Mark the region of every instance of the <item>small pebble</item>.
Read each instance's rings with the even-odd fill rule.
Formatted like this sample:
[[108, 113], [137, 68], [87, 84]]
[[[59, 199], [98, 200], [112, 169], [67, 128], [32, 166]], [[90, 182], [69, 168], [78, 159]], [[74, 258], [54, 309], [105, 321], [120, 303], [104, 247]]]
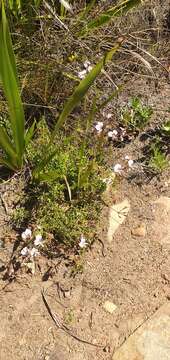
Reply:
[[141, 224], [141, 225], [131, 230], [132, 235], [141, 237], [145, 237], [146, 235], [146, 226], [145, 224]]
[[110, 313], [111, 315], [117, 308], [117, 306], [113, 303], [109, 301], [105, 301], [105, 303], [103, 305], [104, 310]]

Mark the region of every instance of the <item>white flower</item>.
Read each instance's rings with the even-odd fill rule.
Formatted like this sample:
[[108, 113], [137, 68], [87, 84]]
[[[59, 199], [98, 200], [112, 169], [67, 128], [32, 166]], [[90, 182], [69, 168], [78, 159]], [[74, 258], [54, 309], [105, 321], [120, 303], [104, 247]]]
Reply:
[[36, 248], [32, 248], [29, 252], [32, 258], [33, 257], [35, 256], [35, 258], [38, 254], [39, 256], [39, 252]]
[[122, 127], [119, 128], [123, 137], [124, 136], [126, 135], [126, 129]]
[[116, 164], [115, 166], [114, 164], [113, 171], [116, 173], [121, 174], [122, 170], [122, 168], [121, 164]]
[[83, 70], [78, 73], [78, 77], [81, 79], [84, 79], [86, 75], [87, 71], [86, 73], [86, 70]]
[[43, 239], [41, 234], [37, 234], [35, 238], [34, 243], [35, 246], [42, 245], [42, 243]]
[[109, 112], [106, 116], [108, 120], [109, 119], [112, 118], [112, 114], [110, 113]]
[[90, 72], [93, 68], [92, 64], [91, 66], [90, 64], [87, 69], [88, 72]]
[[103, 122], [96, 122], [98, 123], [94, 126], [98, 133], [99, 132], [100, 133], [102, 131], [103, 127]]
[[70, 10], [71, 12], [72, 8], [71, 5], [67, 2], [69, 1], [63, 0], [59, 0], [61, 4], [65, 7], [66, 10]]
[[84, 68], [87, 69], [88, 69], [90, 65], [90, 61], [86, 60], [83, 65], [84, 65]]
[[27, 256], [29, 251], [28, 247], [24, 247], [21, 251], [21, 255], [23, 256]]
[[129, 161], [128, 159], [128, 164], [129, 168], [132, 168], [134, 164], [134, 162], [131, 158]]
[[31, 238], [32, 234], [32, 233], [31, 229], [26, 229], [21, 235], [22, 238], [25, 242], [26, 239]]
[[81, 236], [79, 244], [80, 249], [81, 248], [85, 248], [88, 244], [86, 241], [86, 240], [82, 234]]
[[111, 138], [116, 138], [118, 134], [118, 131], [116, 130], [112, 130], [114, 131], [109, 131], [108, 133], [108, 137]]
[[117, 130], [113, 130], [113, 135], [117, 136], [118, 135], [118, 131]]
[[113, 137], [113, 131], [109, 131], [108, 133], [108, 137], [111, 138]]

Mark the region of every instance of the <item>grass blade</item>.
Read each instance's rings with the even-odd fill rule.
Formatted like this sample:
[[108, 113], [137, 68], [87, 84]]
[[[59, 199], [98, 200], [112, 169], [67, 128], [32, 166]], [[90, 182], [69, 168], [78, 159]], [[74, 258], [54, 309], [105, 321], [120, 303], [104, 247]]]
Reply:
[[86, 24], [86, 27], [82, 29], [80, 35], [84, 35], [90, 31], [99, 27], [109, 22], [113, 17], [117, 17], [122, 15], [130, 10], [134, 7], [138, 5], [143, 1], [141, 0], [126, 0], [108, 10], [95, 19]]

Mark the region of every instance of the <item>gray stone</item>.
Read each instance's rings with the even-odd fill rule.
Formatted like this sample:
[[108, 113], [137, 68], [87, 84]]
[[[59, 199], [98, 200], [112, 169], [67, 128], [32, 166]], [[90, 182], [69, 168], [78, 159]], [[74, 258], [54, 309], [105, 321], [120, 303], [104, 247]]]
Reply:
[[148, 320], [132, 335], [128, 339], [114, 354], [112, 360], [170, 360], [170, 302], [167, 302]]

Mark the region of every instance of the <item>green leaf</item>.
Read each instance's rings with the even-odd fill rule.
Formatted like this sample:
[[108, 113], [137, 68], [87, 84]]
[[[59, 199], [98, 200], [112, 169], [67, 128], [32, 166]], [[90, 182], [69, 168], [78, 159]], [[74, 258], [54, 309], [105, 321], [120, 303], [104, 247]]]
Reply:
[[15, 171], [16, 170], [16, 166], [15, 168], [12, 163], [11, 164], [10, 160], [8, 160], [0, 156], [0, 164], [1, 164], [10, 169], [11, 170]]
[[36, 121], [34, 121], [30, 128], [26, 131], [25, 136], [25, 147], [27, 147], [27, 146], [31, 140], [34, 134], [35, 129]]
[[14, 148], [7, 133], [5, 129], [1, 126], [0, 129], [0, 145], [1, 147], [4, 151], [7, 157], [13, 159], [14, 161], [15, 166], [17, 163], [17, 156]]
[[166, 132], [168, 134], [170, 134], [170, 120], [168, 121], [162, 126], [162, 130]]
[[99, 16], [95, 19], [87, 23], [86, 27], [82, 29], [80, 35], [84, 35], [90, 31], [99, 27], [107, 23], [112, 20], [113, 17], [123, 16], [122, 15], [127, 12], [134, 7], [140, 4], [141, 4], [142, 0], [126, 0], [111, 8], [104, 13]]
[[[1, 157], [1, 163], [3, 163], [3, 164], [11, 169], [15, 170], [18, 168], [17, 155], [9, 137], [5, 129], [1, 126], [0, 127], [0, 146], [3, 150], [5, 154], [5, 157]], [[9, 166], [7, 165], [8, 163], [9, 165]]]

